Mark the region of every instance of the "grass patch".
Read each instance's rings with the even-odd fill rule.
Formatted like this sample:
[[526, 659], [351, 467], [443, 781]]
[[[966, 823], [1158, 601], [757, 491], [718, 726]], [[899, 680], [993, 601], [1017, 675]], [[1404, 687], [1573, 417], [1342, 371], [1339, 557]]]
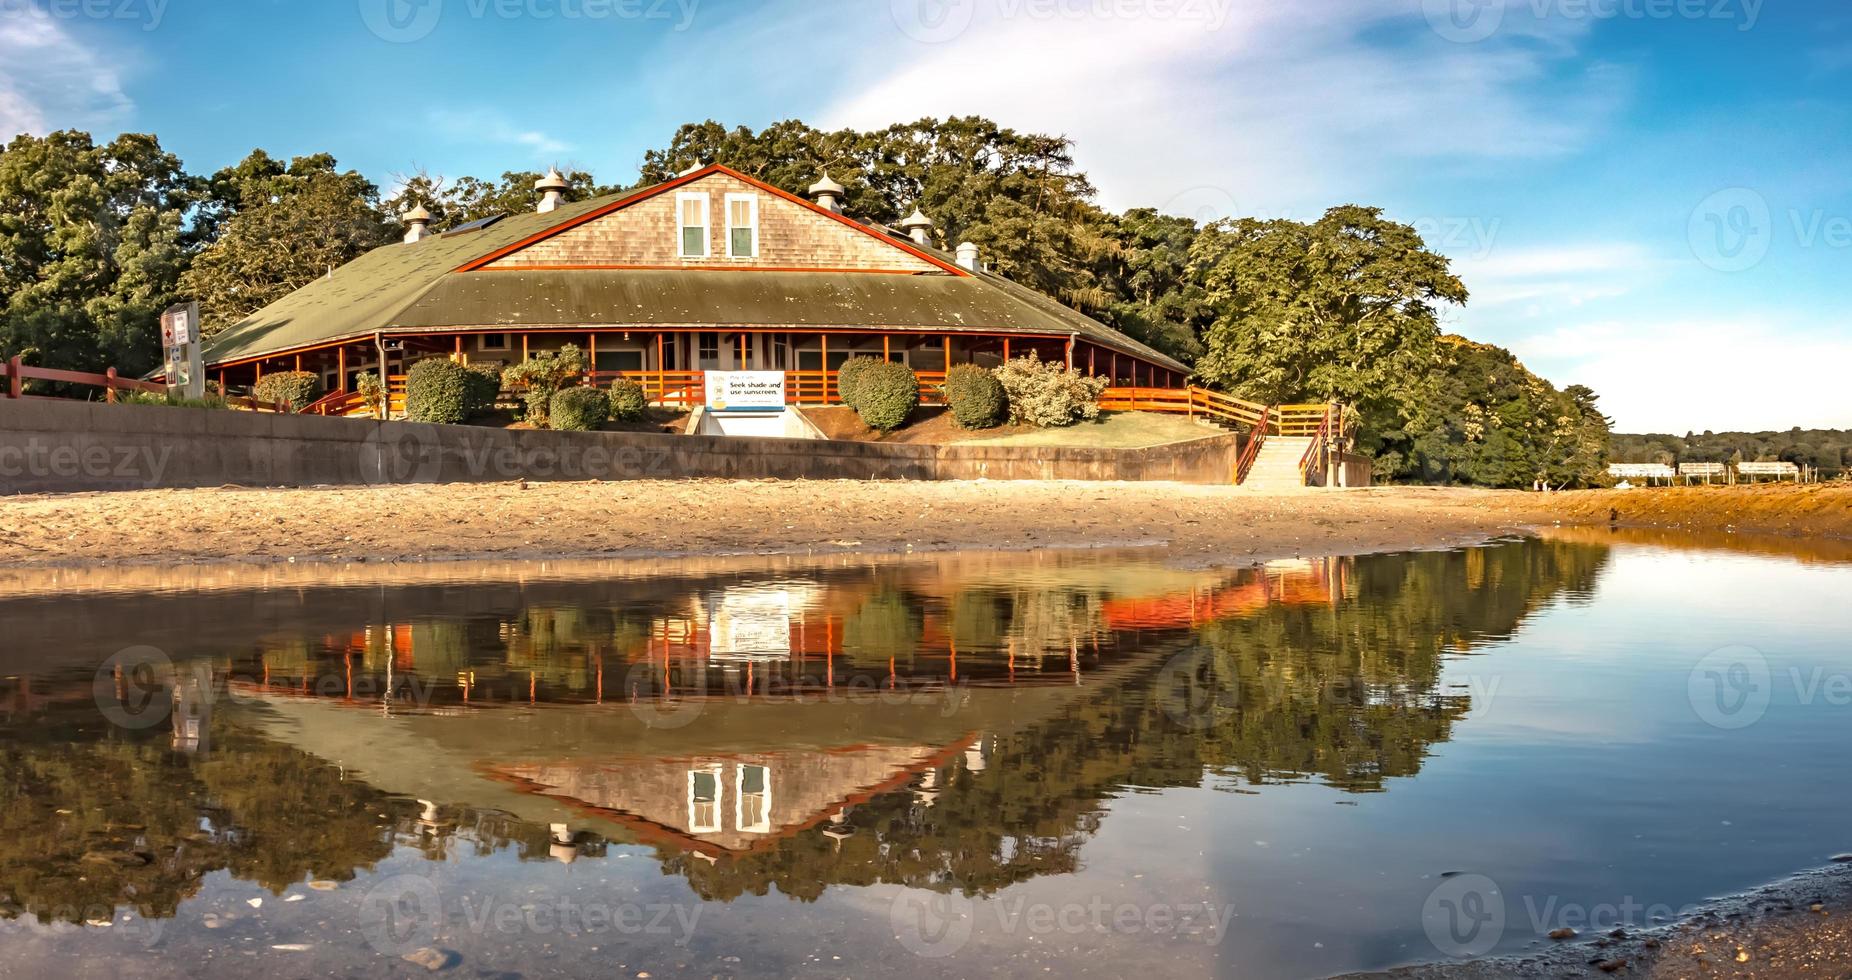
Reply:
[[878, 433], [863, 424], [851, 408], [805, 408], [805, 413], [830, 439], [933, 445], [951, 444], [1000, 446], [1103, 448], [1142, 448], [1199, 439], [1228, 433], [1208, 423], [1182, 416], [1159, 413], [1133, 412], [1104, 414], [1097, 420], [1059, 428], [1042, 429], [1026, 426], [1003, 426], [982, 430], [960, 429], [943, 409], [925, 408], [916, 411], [907, 425], [888, 434]]

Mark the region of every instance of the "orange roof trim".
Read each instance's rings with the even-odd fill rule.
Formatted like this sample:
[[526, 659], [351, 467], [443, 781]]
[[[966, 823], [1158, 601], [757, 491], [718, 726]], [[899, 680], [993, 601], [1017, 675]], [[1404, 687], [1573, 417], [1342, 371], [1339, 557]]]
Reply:
[[796, 195], [720, 164], [712, 164], [697, 171], [682, 175], [643, 191], [623, 197], [607, 205], [575, 217], [466, 263], [453, 271], [460, 273], [480, 271], [487, 265], [555, 236], [645, 200], [716, 174], [724, 174], [784, 200], [794, 203], [927, 262], [955, 276], [971, 277], [970, 271], [901, 240], [880, 234], [867, 226]]

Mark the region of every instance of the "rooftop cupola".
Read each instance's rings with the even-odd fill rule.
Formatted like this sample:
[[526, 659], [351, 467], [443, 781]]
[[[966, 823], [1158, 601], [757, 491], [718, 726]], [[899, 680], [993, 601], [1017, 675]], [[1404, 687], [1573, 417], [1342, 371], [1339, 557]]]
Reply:
[[820, 207], [835, 212], [841, 212], [841, 199], [846, 195], [846, 188], [832, 180], [826, 171], [820, 181], [810, 187], [808, 193]]
[[935, 224], [917, 206], [912, 213], [901, 221], [900, 226], [916, 244], [923, 246], [931, 246], [931, 231]]
[[411, 209], [401, 215], [402, 220], [408, 227], [403, 241], [408, 244], [414, 244], [427, 237], [429, 224], [432, 218], [431, 214], [421, 204], [415, 204]]
[[545, 176], [536, 181], [534, 188], [541, 197], [536, 210], [540, 213], [549, 213], [558, 209], [564, 202], [564, 195], [570, 186], [556, 168], [550, 168]]
[[957, 264], [971, 271], [976, 272], [982, 271], [979, 246], [967, 240], [956, 247], [956, 258]]

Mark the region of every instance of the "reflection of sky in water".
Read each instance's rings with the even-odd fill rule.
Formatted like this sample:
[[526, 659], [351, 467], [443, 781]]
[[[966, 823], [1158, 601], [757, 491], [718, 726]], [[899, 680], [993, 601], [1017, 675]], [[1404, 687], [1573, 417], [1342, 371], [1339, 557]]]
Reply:
[[[0, 859], [7, 895], [80, 895], [114, 873], [141, 883], [115, 895], [126, 905], [178, 887], [151, 952], [146, 921], [122, 911], [111, 928], [0, 923], [12, 967], [34, 973], [77, 953], [148, 976], [241, 975], [268, 959], [282, 972], [377, 974], [406, 967], [369, 932], [369, 900], [408, 881], [433, 891], [447, 919], [427, 940], [460, 956], [459, 971], [667, 976], [1029, 973], [1313, 976], [1443, 957], [1422, 929], [1423, 904], [1451, 871], [1487, 876], [1501, 886], [1509, 951], [1589, 910], [1643, 924], [1652, 905], [1671, 909], [1782, 877], [1845, 850], [1847, 697], [1848, 567], [1568, 541], [1278, 566], [1265, 571], [1188, 573], [1106, 557], [937, 559], [810, 572], [693, 574], [601, 583], [377, 590], [367, 597], [44, 598], [0, 603], [0, 620], [40, 664], [10, 678], [0, 753], [8, 767], [14, 847]], [[90, 685], [95, 663], [122, 644], [100, 621], [140, 622], [183, 662], [174, 679], [232, 685], [202, 717], [208, 736], [191, 755], [166, 730], [125, 734], [98, 724]], [[1708, 725], [1694, 706], [1693, 667], [1714, 649], [1759, 650], [1774, 687], [1764, 717], [1738, 730]], [[966, 918], [924, 956], [913, 901], [923, 895]], [[400, 684], [425, 680], [430, 711], [402, 696], [389, 716], [356, 680]], [[80, 818], [92, 793], [133, 800], [142, 817]], [[99, 862], [140, 847], [155, 863], [105, 873]], [[171, 884], [161, 871], [193, 860], [206, 870], [197, 883]], [[176, 846], [167, 828], [175, 818], [207, 831]]]

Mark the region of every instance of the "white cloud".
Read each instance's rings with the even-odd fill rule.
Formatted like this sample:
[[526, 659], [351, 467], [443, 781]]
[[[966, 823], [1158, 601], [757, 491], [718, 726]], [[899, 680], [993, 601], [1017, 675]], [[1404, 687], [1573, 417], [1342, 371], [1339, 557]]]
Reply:
[[134, 106], [122, 89], [120, 77], [109, 60], [74, 37], [62, 24], [34, 5], [16, 0], [0, 0], [0, 142], [22, 133], [40, 135], [57, 128], [103, 128], [122, 120]]
[[[1472, 295], [1468, 316], [1478, 310], [1522, 304], [1517, 313], [1528, 318], [1575, 308], [1596, 300], [1619, 297], [1649, 282], [1664, 266], [1648, 249], [1634, 243], [1593, 243], [1518, 249], [1499, 248], [1494, 241], [1479, 253], [1454, 258], [1453, 270], [1467, 285]], [[1495, 311], [1506, 316], [1513, 312], [1507, 309]]]
[[1288, 4], [1132, 0], [1084, 4], [1031, 0], [917, 0], [970, 15], [970, 25], [941, 43], [922, 43], [891, 21], [906, 22], [916, 0], [889, 0], [862, 17], [854, 30], [864, 56], [820, 122], [868, 128], [925, 115], [980, 113], [1030, 131], [1063, 133], [1077, 140], [1080, 158], [1112, 208], [1191, 197], [1180, 210], [1200, 211], [1199, 198], [1221, 198], [1247, 213], [1304, 215], [1344, 201], [1373, 198], [1406, 166], [1442, 171], [1576, 149], [1609, 117], [1626, 85], [1614, 70], [1597, 66], [1563, 77], [1566, 44], [1586, 25], [1542, 26], [1558, 44], [1502, 37], [1476, 45], [1450, 44], [1428, 29], [1417, 4], [1359, 0]]
[[541, 131], [521, 126], [502, 115], [482, 111], [460, 112], [452, 110], [437, 110], [430, 113], [430, 122], [435, 130], [454, 139], [475, 145], [496, 144], [514, 147], [525, 151], [529, 160], [553, 163], [561, 155], [573, 149], [572, 144]]
[[1592, 320], [1534, 336], [1512, 345], [1514, 353], [1531, 365], [1562, 365], [1547, 372], [1557, 381], [1587, 384], [1600, 394], [1604, 408], [1624, 432], [1749, 431], [1784, 430], [1792, 426], [1852, 428], [1852, 404], [1844, 397], [1843, 366], [1852, 362], [1852, 338], [1843, 329], [1819, 328], [1801, 317], [1778, 319], [1768, 314], [1730, 318], [1710, 315], [1655, 320]]

